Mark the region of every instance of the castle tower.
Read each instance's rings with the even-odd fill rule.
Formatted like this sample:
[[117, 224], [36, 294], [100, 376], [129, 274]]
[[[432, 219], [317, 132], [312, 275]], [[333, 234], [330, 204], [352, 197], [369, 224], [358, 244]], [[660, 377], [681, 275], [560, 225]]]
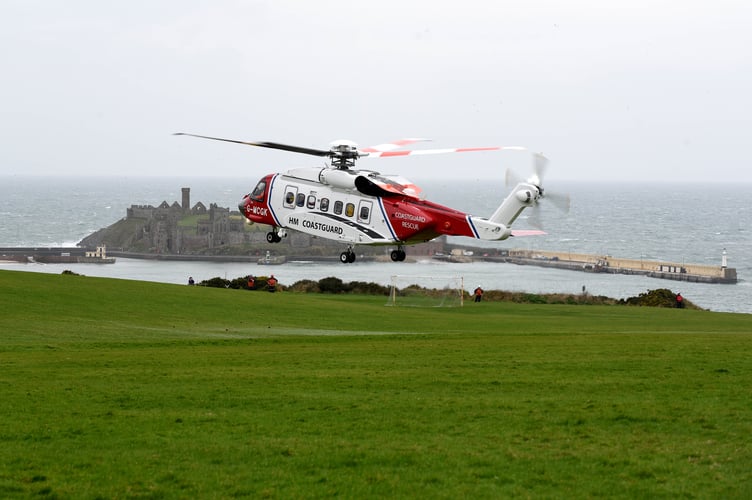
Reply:
[[182, 190], [182, 208], [184, 212], [186, 212], [190, 211], [190, 188], [188, 187], [183, 187]]

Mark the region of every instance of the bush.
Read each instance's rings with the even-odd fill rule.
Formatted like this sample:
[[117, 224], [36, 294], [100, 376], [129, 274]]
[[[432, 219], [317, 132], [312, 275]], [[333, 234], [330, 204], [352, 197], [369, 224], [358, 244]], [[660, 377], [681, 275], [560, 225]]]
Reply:
[[320, 280], [318, 283], [319, 288], [321, 293], [332, 293], [334, 294], [347, 292], [349, 291], [349, 287], [345, 285], [341, 279], [334, 277], [328, 277]]
[[527, 303], [539, 304], [543, 304], [547, 303], [547, 302], [546, 298], [540, 295], [536, 294], [524, 294], [523, 297], [523, 301]]
[[198, 283], [198, 286], [212, 287], [219, 288], [230, 288], [231, 281], [219, 277], [215, 277], [208, 280], [204, 280]]
[[385, 286], [380, 285], [376, 283], [370, 282], [364, 282], [356, 281], [349, 283], [350, 293], [358, 294], [371, 295], [383, 295], [388, 296], [390, 292], [390, 288]]
[[289, 289], [294, 292], [307, 293], [321, 293], [318, 282], [311, 280], [301, 280], [294, 283]]
[[[251, 290], [248, 285], [248, 276], [244, 276], [229, 280], [218, 277], [213, 278], [199, 282], [197, 286], [202, 286], [220, 288], [240, 289]], [[258, 290], [267, 291], [267, 285], [268, 277], [264, 276], [254, 276], [254, 287], [252, 290]], [[282, 286], [279, 283], [276, 288], [277, 292], [283, 290]]]
[[[676, 304], [676, 295], [670, 289], [657, 289], [655, 290], [650, 290], [635, 297], [631, 297], [623, 300], [623, 304], [631, 305], [653, 307], [658, 307], [673, 308]], [[685, 299], [685, 307], [689, 307], [690, 305]], [[691, 307], [696, 308], [696, 306]]]

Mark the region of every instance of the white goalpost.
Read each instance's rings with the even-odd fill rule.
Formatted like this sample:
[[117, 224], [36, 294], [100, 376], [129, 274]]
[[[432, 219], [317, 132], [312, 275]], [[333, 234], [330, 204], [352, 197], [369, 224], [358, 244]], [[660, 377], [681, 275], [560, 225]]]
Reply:
[[440, 276], [392, 275], [391, 280], [389, 297], [386, 305], [390, 306], [411, 307], [463, 307], [465, 293], [464, 286], [464, 276]]

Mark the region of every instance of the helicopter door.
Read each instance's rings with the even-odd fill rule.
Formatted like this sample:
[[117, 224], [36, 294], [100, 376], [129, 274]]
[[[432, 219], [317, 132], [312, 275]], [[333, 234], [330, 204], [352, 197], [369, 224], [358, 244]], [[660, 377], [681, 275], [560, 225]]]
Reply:
[[358, 222], [369, 224], [370, 220], [372, 207], [372, 201], [365, 200], [361, 200], [359, 204], [358, 212], [357, 217]]
[[297, 192], [298, 190], [296, 186], [287, 186], [285, 190], [284, 204], [283, 202], [284, 207], [291, 209], [295, 207], [296, 200], [297, 196]]

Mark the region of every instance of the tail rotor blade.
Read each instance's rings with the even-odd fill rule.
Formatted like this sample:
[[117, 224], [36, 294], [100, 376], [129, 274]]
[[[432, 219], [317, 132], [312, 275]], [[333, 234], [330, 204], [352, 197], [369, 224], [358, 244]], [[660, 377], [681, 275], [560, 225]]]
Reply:
[[539, 230], [543, 230], [544, 229], [541, 216], [541, 212], [540, 205], [536, 204], [535, 206], [531, 207], [528, 218], [528, 223], [533, 227]]
[[537, 152], [534, 156], [534, 173], [538, 179], [541, 183], [548, 165], [548, 159], [543, 155]]
[[552, 192], [546, 191], [544, 198], [548, 200], [561, 211], [566, 213], [569, 212], [571, 204], [570, 195], [563, 193]]
[[505, 184], [507, 188], [509, 188], [522, 182], [523, 180], [518, 174], [510, 169], [507, 169], [505, 176]]

